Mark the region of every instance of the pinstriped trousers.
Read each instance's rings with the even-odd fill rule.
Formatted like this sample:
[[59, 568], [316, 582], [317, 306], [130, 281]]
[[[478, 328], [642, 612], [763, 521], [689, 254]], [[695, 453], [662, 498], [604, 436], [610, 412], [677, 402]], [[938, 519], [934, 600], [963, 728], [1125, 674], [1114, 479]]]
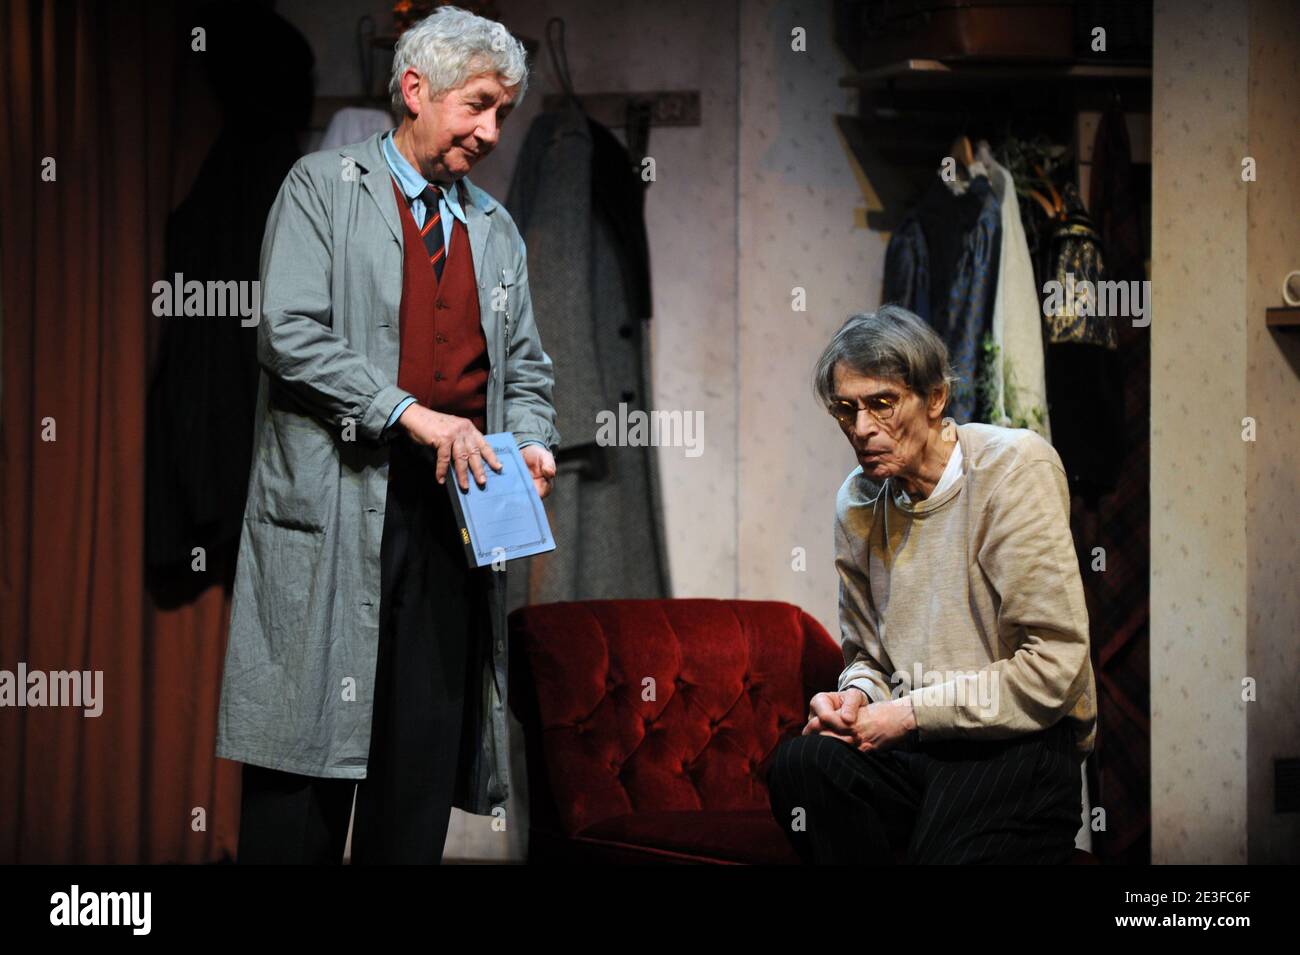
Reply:
[[1049, 729], [1004, 740], [943, 740], [922, 742], [882, 751], [864, 753], [842, 740], [818, 734], [785, 739], [777, 748], [766, 776], [773, 816], [805, 864], [894, 864], [896, 851], [910, 864], [1064, 864], [1069, 860], [1081, 822], [1081, 767], [1068, 723], [1063, 720]]

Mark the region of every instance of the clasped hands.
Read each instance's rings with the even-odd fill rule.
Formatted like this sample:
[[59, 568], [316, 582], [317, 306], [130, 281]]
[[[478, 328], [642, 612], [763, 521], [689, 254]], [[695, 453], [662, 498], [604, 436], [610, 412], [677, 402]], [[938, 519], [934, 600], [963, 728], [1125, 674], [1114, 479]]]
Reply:
[[886, 749], [899, 745], [917, 726], [910, 697], [906, 696], [880, 703], [871, 703], [860, 689], [852, 686], [841, 692], [821, 692], [812, 697], [809, 706], [809, 718], [801, 735], [816, 733], [835, 737], [863, 752]]
[[[489, 443], [469, 419], [434, 411], [417, 403], [408, 405], [397, 421], [416, 444], [434, 447], [437, 453], [436, 476], [439, 484], [443, 484], [448, 470], [454, 468], [458, 487], [468, 492], [468, 474], [472, 473], [480, 488], [486, 484], [484, 462], [499, 474], [502, 466]], [[544, 498], [550, 493], [556, 472], [554, 456], [539, 443], [522, 446], [520, 453], [529, 470], [540, 498]]]

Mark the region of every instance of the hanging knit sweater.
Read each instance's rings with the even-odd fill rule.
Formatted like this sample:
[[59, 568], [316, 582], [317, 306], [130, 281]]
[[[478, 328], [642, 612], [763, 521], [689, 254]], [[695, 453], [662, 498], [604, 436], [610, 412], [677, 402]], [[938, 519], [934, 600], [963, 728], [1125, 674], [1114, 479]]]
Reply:
[[1088, 616], [1069, 521], [1069, 490], [1059, 457], [1051, 445], [1032, 431], [969, 422], [955, 428], [962, 453], [960, 476], [925, 500], [909, 502], [893, 478], [876, 485], [856, 467], [837, 494], [835, 537], [842, 647], [846, 666], [839, 679], [840, 691], [855, 685], [876, 702], [911, 694], [920, 742], [948, 738], [999, 739], [1042, 730], [1065, 718], [1071, 723], [1080, 759], [1093, 750], [1096, 723], [1095, 682], [1090, 658]]

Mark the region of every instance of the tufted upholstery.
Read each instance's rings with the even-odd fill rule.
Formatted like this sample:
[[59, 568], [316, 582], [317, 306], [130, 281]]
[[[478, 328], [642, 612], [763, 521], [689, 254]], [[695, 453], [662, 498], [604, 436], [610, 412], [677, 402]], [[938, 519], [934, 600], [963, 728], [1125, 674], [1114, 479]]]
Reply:
[[644, 599], [567, 602], [522, 607], [510, 614], [510, 706], [524, 729], [530, 805], [530, 862], [626, 862], [795, 863], [799, 861], [770, 813], [765, 778], [768, 760], [783, 737], [799, 733], [806, 720], [807, 701], [816, 692], [834, 687], [844, 662], [838, 645], [817, 621], [797, 607], [783, 602], [709, 599]]
[[511, 706], [525, 730], [531, 810], [531, 859], [578, 858], [628, 861], [797, 862], [770, 813], [765, 782], [766, 762], [783, 736], [797, 734], [806, 720], [807, 701], [813, 693], [833, 686], [844, 662], [837, 644], [815, 619], [791, 604], [768, 601], [679, 599], [671, 600], [598, 600], [523, 607], [511, 614]]

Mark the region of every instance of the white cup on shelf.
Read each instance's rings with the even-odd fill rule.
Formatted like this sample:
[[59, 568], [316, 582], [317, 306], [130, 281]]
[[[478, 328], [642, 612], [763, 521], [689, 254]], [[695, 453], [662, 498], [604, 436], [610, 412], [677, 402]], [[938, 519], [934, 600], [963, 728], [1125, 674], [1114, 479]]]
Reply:
[[1293, 270], [1284, 277], [1282, 291], [1284, 302], [1289, 306], [1295, 307], [1300, 305], [1300, 270]]

